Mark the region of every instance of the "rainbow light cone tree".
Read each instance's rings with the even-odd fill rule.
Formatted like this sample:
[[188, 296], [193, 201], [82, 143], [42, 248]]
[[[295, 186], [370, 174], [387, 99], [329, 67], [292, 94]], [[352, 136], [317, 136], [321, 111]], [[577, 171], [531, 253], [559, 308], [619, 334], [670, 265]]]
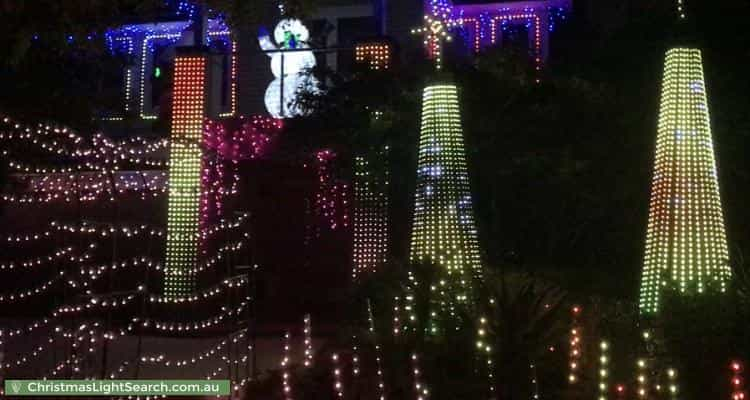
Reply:
[[668, 289], [684, 295], [698, 295], [711, 291], [725, 292], [731, 274], [719, 190], [705, 84], [700, 50], [689, 48], [673, 48], [667, 52], [661, 100], [656, 150], [639, 306], [641, 314], [655, 314], [660, 311], [663, 294]]
[[[457, 89], [454, 84], [438, 84], [429, 86], [424, 89], [413, 228], [412, 227], [410, 260], [414, 263], [431, 263], [443, 269], [445, 279], [435, 282], [432, 296], [431, 313], [435, 320], [428, 323], [428, 328], [433, 334], [438, 332], [437, 320], [453, 317], [456, 304], [472, 305], [475, 300], [474, 281], [481, 278], [481, 266], [478, 241], [478, 234], [475, 222], [461, 123]], [[412, 285], [420, 283], [414, 281], [412, 276]]]

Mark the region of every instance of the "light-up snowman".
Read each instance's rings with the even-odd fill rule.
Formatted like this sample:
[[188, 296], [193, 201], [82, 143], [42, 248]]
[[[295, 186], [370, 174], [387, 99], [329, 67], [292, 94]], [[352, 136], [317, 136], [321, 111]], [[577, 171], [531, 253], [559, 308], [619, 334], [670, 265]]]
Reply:
[[309, 38], [309, 32], [299, 19], [283, 19], [276, 26], [273, 33], [276, 45], [271, 39], [266, 29], [261, 28], [258, 39], [260, 46], [271, 58], [271, 69], [275, 78], [268, 87], [265, 93], [265, 106], [269, 113], [276, 118], [287, 118], [306, 114], [297, 103], [300, 91], [314, 92], [318, 90], [318, 81], [311, 75], [305, 72], [316, 65], [316, 60], [312, 51], [307, 51], [302, 49], [309, 49], [307, 42]]

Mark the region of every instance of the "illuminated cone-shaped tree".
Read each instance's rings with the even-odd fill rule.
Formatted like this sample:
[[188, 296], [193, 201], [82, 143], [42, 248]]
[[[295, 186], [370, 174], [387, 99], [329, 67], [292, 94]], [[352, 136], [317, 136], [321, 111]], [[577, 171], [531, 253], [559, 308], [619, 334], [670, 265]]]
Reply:
[[474, 280], [481, 277], [481, 268], [477, 232], [474, 216], [456, 86], [451, 83], [427, 86], [424, 91], [419, 149], [414, 218], [411, 240], [411, 261], [417, 263], [431, 263], [443, 269], [442, 280], [432, 283], [434, 287], [432, 298], [431, 315], [452, 311], [456, 304], [470, 304], [475, 300], [473, 290]]
[[641, 314], [656, 314], [660, 309], [660, 300], [665, 290], [674, 290], [680, 294], [699, 295], [708, 291], [725, 291], [731, 273], [728, 261], [727, 242], [721, 206], [704, 77], [700, 50], [689, 48], [673, 48], [667, 52], [661, 99], [655, 162], [639, 305]]

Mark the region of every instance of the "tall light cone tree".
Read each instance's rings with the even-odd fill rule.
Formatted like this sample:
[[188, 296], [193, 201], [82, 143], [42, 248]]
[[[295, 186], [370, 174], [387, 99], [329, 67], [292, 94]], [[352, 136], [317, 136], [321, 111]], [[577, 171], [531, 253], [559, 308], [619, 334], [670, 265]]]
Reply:
[[[457, 89], [454, 84], [439, 84], [426, 87], [424, 91], [418, 162], [414, 217], [411, 239], [411, 262], [416, 263], [430, 263], [444, 269], [441, 280], [433, 283], [432, 303], [438, 307], [432, 309], [431, 313], [452, 312], [456, 304], [471, 304], [475, 299], [474, 280], [481, 278], [481, 266], [477, 230], [475, 222], [461, 123]], [[411, 282], [416, 286], [420, 282]]]
[[642, 315], [659, 313], [664, 290], [673, 290], [680, 294], [698, 295], [711, 291], [725, 291], [731, 275], [724, 222], [722, 211], [702, 63], [701, 51], [693, 48], [673, 48], [667, 52], [662, 90], [656, 150], [639, 306]]

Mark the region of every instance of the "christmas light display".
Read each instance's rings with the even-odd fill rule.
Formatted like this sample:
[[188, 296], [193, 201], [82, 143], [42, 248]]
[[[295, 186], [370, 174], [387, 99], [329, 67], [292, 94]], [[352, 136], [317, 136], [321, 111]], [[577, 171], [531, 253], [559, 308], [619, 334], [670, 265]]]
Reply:
[[[444, 269], [448, 278], [437, 283], [438, 290], [446, 295], [437, 296], [437, 308], [432, 312], [449, 311], [455, 303], [472, 304], [474, 300], [473, 281], [481, 278], [481, 269], [478, 240], [478, 234], [473, 215], [473, 207], [466, 158], [463, 141], [457, 89], [453, 84], [428, 86], [424, 91], [413, 226], [412, 230], [410, 260], [414, 262], [431, 262]], [[411, 286], [419, 284], [410, 273]]]
[[201, 142], [203, 130], [203, 119], [205, 115], [206, 55], [178, 55], [175, 62], [174, 95], [170, 157], [170, 169], [169, 173], [170, 187], [168, 209], [166, 263], [169, 273], [165, 275], [164, 290], [165, 295], [173, 297], [188, 295], [194, 287], [196, 277], [188, 270], [197, 264], [198, 249], [196, 237], [198, 233], [201, 162], [202, 157]]
[[395, 296], [393, 303], [393, 311], [392, 328], [393, 336], [397, 336], [401, 333], [402, 327], [401, 305], [400, 302], [401, 299], [400, 296]]
[[744, 383], [742, 377], [742, 364], [738, 361], [732, 361], [730, 365], [730, 369], [732, 374], [731, 383], [731, 400], [745, 400]]
[[[370, 165], [368, 158], [358, 155], [355, 159], [354, 184], [354, 210], [353, 229], [354, 233], [353, 256], [354, 262], [353, 279], [357, 279], [359, 275], [376, 271], [378, 267], [387, 261], [388, 247], [388, 182], [389, 176], [386, 162], [383, 175], [376, 173]], [[385, 161], [388, 149], [387, 147], [380, 153], [381, 161]]]
[[186, 358], [175, 360], [171, 360], [163, 354], [159, 354], [145, 355], [141, 356], [141, 362], [147, 365], [160, 365], [165, 367], [180, 368], [197, 365], [209, 360], [219, 354], [222, 349], [226, 347], [230, 343], [236, 343], [247, 335], [244, 329], [230, 335], [230, 340], [225, 339], [206, 350], [200, 351]]
[[26, 299], [30, 297], [39, 295], [51, 289], [54, 283], [62, 279], [65, 275], [65, 271], [58, 271], [60, 272], [50, 279], [34, 288], [15, 292], [9, 294], [5, 293], [0, 295], [0, 304], [4, 303], [8, 303], [20, 301]]
[[637, 390], [637, 394], [639, 399], [646, 399], [649, 393], [648, 386], [648, 364], [646, 360], [641, 358], [637, 360], [636, 364], [637, 368], [636, 382]]
[[357, 336], [353, 334], [352, 339], [352, 374], [355, 378], [359, 376], [360, 372], [360, 368], [359, 349]]
[[384, 42], [374, 42], [368, 42], [358, 43], [355, 47], [355, 61], [358, 63], [367, 63], [370, 69], [375, 70], [384, 70], [389, 69], [391, 61], [391, 44]]
[[422, 383], [421, 372], [419, 365], [419, 358], [416, 353], [412, 353], [411, 357], [412, 367], [412, 374], [414, 382], [414, 389], [416, 393], [416, 400], [426, 400], [429, 396], [429, 391], [426, 384]]
[[339, 356], [336, 352], [332, 356], [333, 380], [333, 386], [334, 392], [338, 398], [343, 399], [344, 397], [344, 389], [343, 384], [341, 380], [341, 370], [339, 366]]
[[[668, 386], [669, 396], [671, 400], [677, 400], [679, 391], [679, 388], [677, 384], [677, 373], [674, 368], [670, 368], [666, 370], [669, 384]], [[739, 399], [734, 399], [737, 400]]]
[[[138, 64], [126, 68], [125, 73], [124, 96], [124, 110], [129, 112], [132, 99], [132, 92], [136, 91], [138, 95], [138, 114], [141, 119], [148, 120], [153, 120], [159, 117], [148, 108], [151, 104], [149, 93], [151, 71], [156, 69], [154, 55], [156, 49], [162, 47], [173, 46], [184, 37], [186, 32], [193, 26], [192, 21], [171, 21], [166, 22], [126, 25], [106, 32], [106, 39], [111, 53], [134, 57], [138, 60]], [[206, 42], [210, 45], [212, 41], [221, 41], [230, 60], [230, 67], [228, 73], [229, 86], [228, 91], [230, 110], [219, 115], [223, 117], [235, 115], [236, 107], [236, 43], [230, 39], [231, 33], [223, 18], [209, 18], [207, 22]], [[111, 117], [106, 119], [121, 120], [121, 117]]]
[[[491, 46], [501, 43], [503, 39], [503, 33], [514, 27], [529, 30], [528, 41], [532, 60], [537, 71], [541, 68], [548, 55], [549, 41], [549, 34], [560, 20], [564, 20], [572, 5], [570, 0], [515, 1], [511, 2], [504, 2], [499, 6], [495, 3], [481, 4], [466, 2], [461, 2], [457, 4], [449, 0], [425, 0], [425, 9], [428, 16], [441, 22], [450, 29], [456, 31], [465, 41], [468, 47], [478, 53], [483, 47]], [[425, 43], [431, 45], [430, 40]]]
[[530, 363], [531, 380], [532, 390], [532, 400], [536, 400], [540, 399], [539, 388], [538, 377], [536, 365], [532, 363], [531, 365]]
[[449, 32], [452, 27], [457, 26], [457, 22], [445, 18], [435, 17], [425, 14], [423, 26], [412, 30], [412, 34], [419, 34], [425, 36], [424, 43], [428, 50], [429, 57], [435, 61], [437, 70], [442, 69], [442, 58], [444, 42], [448, 42], [452, 41], [452, 37]]
[[680, 293], [699, 295], [710, 289], [724, 292], [731, 275], [724, 222], [722, 213], [717, 174], [700, 49], [675, 48], [667, 51], [662, 93], [651, 196], [639, 306], [642, 314], [656, 314], [660, 309], [660, 298], [664, 290], [673, 290]]
[[304, 366], [307, 368], [312, 366], [313, 362], [312, 332], [311, 321], [311, 317], [309, 313], [304, 316], [304, 325], [303, 329], [304, 343]]
[[282, 381], [282, 385], [283, 395], [285, 400], [291, 400], [293, 399], [291, 387], [290, 382], [290, 374], [289, 370], [290, 358], [290, 333], [286, 332], [284, 336], [283, 354], [281, 364]]
[[375, 329], [374, 317], [370, 298], [367, 299], [368, 326], [374, 345], [374, 349], [376, 365], [376, 371], [378, 382], [379, 400], [385, 400], [386, 398], [385, 394], [386, 392], [383, 372], [382, 367], [381, 349], [380, 347], [377, 333]]
[[[323, 220], [323, 225], [332, 231], [341, 228], [345, 228], [350, 225], [349, 212], [349, 185], [335, 178], [333, 172], [333, 163], [336, 157], [336, 153], [329, 149], [318, 151], [315, 155], [315, 164], [317, 168], [318, 182], [318, 187], [314, 203], [314, 211], [317, 218]], [[320, 233], [316, 228], [316, 235]]]
[[[204, 158], [201, 176], [200, 220], [199, 225], [201, 231], [223, 215], [223, 205], [230, 196], [237, 194], [237, 187], [239, 180], [238, 161], [244, 159], [254, 159], [264, 156], [268, 150], [274, 136], [282, 127], [281, 120], [267, 118], [256, 116], [248, 119], [241, 117], [235, 121], [206, 121], [204, 128], [203, 144], [208, 153]], [[230, 128], [230, 124], [240, 124], [237, 128]], [[201, 247], [205, 252], [205, 241], [201, 241]]]
[[480, 317], [479, 322], [479, 326], [477, 330], [477, 335], [478, 339], [476, 344], [478, 352], [486, 354], [486, 367], [488, 383], [488, 394], [490, 398], [494, 398], [496, 389], [494, 383], [495, 379], [494, 374], [494, 366], [492, 358], [492, 349], [489, 343], [485, 342], [488, 333], [487, 319], [484, 317]]
[[579, 318], [581, 310], [580, 306], [574, 306], [571, 310], [572, 318], [569, 344], [570, 348], [569, 355], [569, 366], [570, 370], [568, 380], [572, 385], [578, 382], [582, 347], [581, 338], [581, 327], [579, 322]]
[[599, 383], [598, 384], [599, 400], [608, 400], [609, 388], [608, 382], [609, 372], [609, 345], [607, 341], [603, 340], [600, 343], [600, 350], [598, 379]]

